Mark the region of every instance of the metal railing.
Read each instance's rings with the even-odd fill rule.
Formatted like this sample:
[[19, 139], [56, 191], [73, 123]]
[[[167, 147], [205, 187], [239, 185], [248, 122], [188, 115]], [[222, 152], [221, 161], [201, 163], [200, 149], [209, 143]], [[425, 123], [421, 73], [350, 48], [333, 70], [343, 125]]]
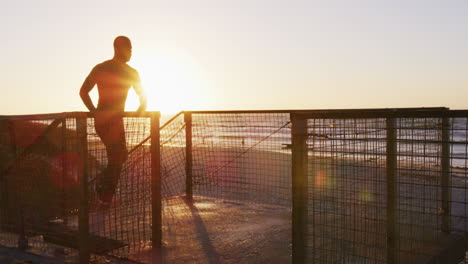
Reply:
[[[3, 246], [16, 247], [34, 253], [58, 258], [68, 262], [88, 263], [93, 253], [93, 259], [99, 259], [98, 255], [108, 251], [136, 246], [143, 239], [154, 239], [157, 245], [161, 240], [160, 230], [151, 227], [161, 225], [161, 202], [160, 193], [159, 112], [139, 114], [129, 112], [124, 115], [126, 129], [127, 145], [134, 146], [123, 169], [120, 186], [115, 199], [123, 204], [121, 211], [131, 212], [145, 206], [152, 206], [153, 210], [147, 210], [141, 213], [151, 220], [144, 223], [133, 223], [131, 227], [127, 227], [124, 223], [138, 219], [121, 215], [117, 217], [111, 210], [106, 217], [98, 215], [101, 210], [96, 202], [92, 187], [97, 175], [102, 172], [107, 162], [105, 149], [94, 130], [94, 118], [87, 113], [76, 112], [68, 113], [38, 115], [6, 116], [0, 117], [0, 145], [1, 149], [0, 184], [1, 191], [0, 210], [1, 240]], [[143, 195], [145, 199], [134, 203], [129, 195], [134, 189], [146, 190]], [[132, 171], [141, 173], [139, 181], [125, 184], [121, 182], [128, 181]], [[145, 148], [137, 145], [151, 133], [151, 144]], [[124, 235], [128, 228], [136, 232], [132, 235]]]
[[[9, 154], [2, 158], [1, 240], [9, 246], [18, 246], [47, 255], [65, 251], [68, 260], [85, 263], [89, 260], [134, 261], [150, 263], [157, 258], [168, 263], [193, 261], [215, 263], [225, 260], [246, 263], [464, 263], [468, 225], [468, 111], [441, 108], [256, 111], [203, 111], [181, 112], [160, 127], [158, 116], [152, 113], [140, 118], [128, 113], [125, 120], [130, 157], [123, 169], [115, 202], [105, 213], [94, 205], [91, 184], [106, 163], [105, 149], [94, 131], [93, 119], [82, 113], [66, 113], [58, 115], [9, 117], [0, 117], [1, 143]], [[14, 173], [28, 179], [35, 175], [60, 175], [55, 193], [32, 195], [31, 189], [43, 190], [47, 185], [26, 186], [8, 180]], [[33, 198], [14, 200], [21, 210], [12, 209], [11, 195], [23, 196], [30, 193]], [[148, 243], [153, 240], [151, 257], [147, 256]], [[156, 249], [161, 246], [171, 248], [163, 254]], [[76, 184], [68, 185], [63, 183], [76, 178]], [[5, 220], [14, 214], [16, 221]], [[42, 206], [57, 199], [61, 202]], [[12, 123], [19, 127], [11, 129]]]

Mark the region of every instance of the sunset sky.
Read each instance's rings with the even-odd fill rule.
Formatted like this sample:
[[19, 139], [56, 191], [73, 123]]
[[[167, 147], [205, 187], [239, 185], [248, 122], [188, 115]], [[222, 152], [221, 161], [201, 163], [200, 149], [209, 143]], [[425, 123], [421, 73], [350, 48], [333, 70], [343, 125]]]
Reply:
[[[464, 0], [341, 0], [222, 0], [150, 1], [88, 0], [73, 1], [63, 0], [17, 0], [2, 2], [0, 10], [0, 28], [2, 33], [1, 88], [0, 115], [45, 113], [87, 110], [78, 95], [81, 84], [93, 66], [113, 56], [112, 40], [119, 35], [129, 36], [133, 43], [133, 59], [128, 63], [139, 71], [148, 97], [149, 109], [170, 113], [180, 110], [249, 109], [303, 109], [448, 106], [453, 109], [468, 109], [468, 1]], [[127, 106], [127, 110], [135, 110], [137, 106], [136, 96], [131, 92]], [[96, 100], [96, 88], [92, 94]]]

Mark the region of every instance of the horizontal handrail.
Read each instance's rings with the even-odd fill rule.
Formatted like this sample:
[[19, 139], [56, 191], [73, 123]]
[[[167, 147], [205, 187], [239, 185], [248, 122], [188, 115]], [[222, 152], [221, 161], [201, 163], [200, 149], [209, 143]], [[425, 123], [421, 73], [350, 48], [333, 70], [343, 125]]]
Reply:
[[50, 113], [48, 114], [40, 114], [20, 115], [0, 115], [0, 120], [41, 120], [56, 119], [60, 119], [64, 118], [71, 113]]
[[373, 112], [402, 111], [446, 111], [450, 108], [442, 107], [425, 107], [421, 108], [369, 108], [347, 109], [300, 109], [278, 110], [206, 110], [186, 111], [183, 112], [189, 112], [193, 114], [247, 114], [251, 113], [253, 114], [266, 113], [264, 114], [273, 113], [296, 113], [300, 114], [309, 113], [339, 113], [344, 112], [348, 113], [361, 112]]
[[[89, 112], [64, 112], [60, 113], [37, 114], [23, 115], [0, 115], [0, 120], [39, 120], [52, 119], [73, 118], [77, 118], [94, 117], [93, 113]], [[129, 111], [120, 113], [125, 117], [151, 117], [156, 115], [160, 116], [160, 111], [147, 111], [141, 112]]]
[[448, 110], [438, 111], [430, 110], [424, 111], [402, 110], [394, 110], [392, 111], [378, 111], [346, 112], [319, 112], [321, 111], [302, 113], [296, 113], [298, 118], [309, 119], [338, 119], [353, 118], [357, 119], [376, 118], [447, 118], [468, 117], [468, 110]]

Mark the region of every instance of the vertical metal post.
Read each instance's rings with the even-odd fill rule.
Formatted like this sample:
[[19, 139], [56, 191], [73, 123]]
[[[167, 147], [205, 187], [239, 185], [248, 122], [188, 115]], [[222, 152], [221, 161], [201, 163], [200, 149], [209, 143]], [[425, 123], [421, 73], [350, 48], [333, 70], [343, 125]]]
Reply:
[[442, 120], [442, 130], [441, 163], [441, 186], [442, 216], [442, 224], [441, 229], [443, 232], [450, 233], [451, 231], [451, 225], [450, 221], [451, 209], [450, 200], [451, 196], [450, 183], [450, 128], [449, 118], [445, 117]]
[[[18, 219], [17, 225], [18, 223], [18, 230], [17, 230], [19, 235], [17, 245], [18, 243], [18, 248], [23, 250], [27, 248], [28, 246], [28, 238], [26, 237], [24, 217], [23, 210], [23, 204], [22, 199], [20, 199], [16, 201], [18, 202], [17, 206], [19, 207], [18, 209]], [[14, 159], [16, 160], [17, 156], [17, 152], [16, 143], [17, 143], [15, 126], [14, 125], [14, 121], [9, 122], [9, 132], [11, 149], [14, 155]], [[10, 194], [13, 191], [13, 192], [17, 192], [21, 191], [16, 189], [16, 190], [9, 190]], [[15, 196], [21, 195], [20, 193], [16, 193]], [[10, 202], [14, 202], [11, 199]], [[10, 199], [12, 198], [11, 196]]]
[[78, 139], [79, 153], [82, 163], [81, 172], [79, 172], [80, 206], [79, 204], [79, 225], [78, 229], [79, 233], [79, 264], [85, 264], [89, 263], [90, 259], [89, 234], [89, 218], [88, 195], [88, 162], [87, 129], [87, 117], [84, 115], [76, 118], [76, 131]]
[[152, 202], [151, 200], [152, 208], [152, 243], [153, 247], [161, 247], [162, 243], [162, 223], [161, 180], [161, 160], [160, 137], [160, 117], [159, 113], [153, 113], [151, 116], [151, 180]]
[[[6, 184], [7, 184], [6, 179], [6, 172], [5, 174], [6, 167], [0, 167], [0, 220], [0, 225], [4, 225], [7, 224], [7, 218], [6, 216], [8, 211], [8, 204], [7, 202], [9, 193]], [[8, 128], [11, 121], [7, 120], [9, 121], [0, 120], [0, 127], [1, 129]], [[10, 144], [11, 146], [13, 142], [14, 141], [10, 139], [11, 143]], [[7, 150], [10, 151], [10, 149]]]
[[306, 140], [307, 142], [307, 119], [301, 118], [296, 114], [291, 114], [292, 128], [292, 181], [292, 261], [294, 264], [306, 262], [307, 228], [307, 188], [308, 182], [307, 175], [308, 157]]
[[398, 234], [397, 225], [397, 184], [396, 180], [397, 174], [397, 143], [396, 122], [396, 118], [387, 118], [386, 124], [387, 134], [386, 150], [387, 182], [387, 263], [392, 264], [397, 263], [397, 238]]
[[65, 176], [68, 171], [68, 164], [67, 157], [65, 154], [67, 151], [67, 135], [66, 118], [63, 118], [61, 122], [61, 146], [62, 158], [61, 162], [62, 162], [61, 182], [60, 187], [61, 185], [61, 202], [60, 200], [61, 209], [60, 211], [63, 217], [65, 224], [67, 223], [67, 217], [65, 217], [66, 213], [66, 201], [68, 197], [66, 197], [65, 188], [63, 188], [64, 184], [65, 184], [66, 178]]
[[186, 183], [186, 195], [187, 199], [192, 200], [193, 198], [193, 179], [192, 168], [193, 164], [192, 151], [192, 113], [190, 112], [185, 112], [184, 115], [185, 124], [186, 128]]

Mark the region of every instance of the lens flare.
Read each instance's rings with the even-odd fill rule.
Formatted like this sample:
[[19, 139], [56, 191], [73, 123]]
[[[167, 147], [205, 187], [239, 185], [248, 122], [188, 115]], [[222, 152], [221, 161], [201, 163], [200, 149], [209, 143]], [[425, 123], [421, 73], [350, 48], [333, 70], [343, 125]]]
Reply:
[[365, 190], [361, 192], [361, 200], [365, 202], [371, 202], [373, 199], [372, 193], [370, 193], [366, 188]]

